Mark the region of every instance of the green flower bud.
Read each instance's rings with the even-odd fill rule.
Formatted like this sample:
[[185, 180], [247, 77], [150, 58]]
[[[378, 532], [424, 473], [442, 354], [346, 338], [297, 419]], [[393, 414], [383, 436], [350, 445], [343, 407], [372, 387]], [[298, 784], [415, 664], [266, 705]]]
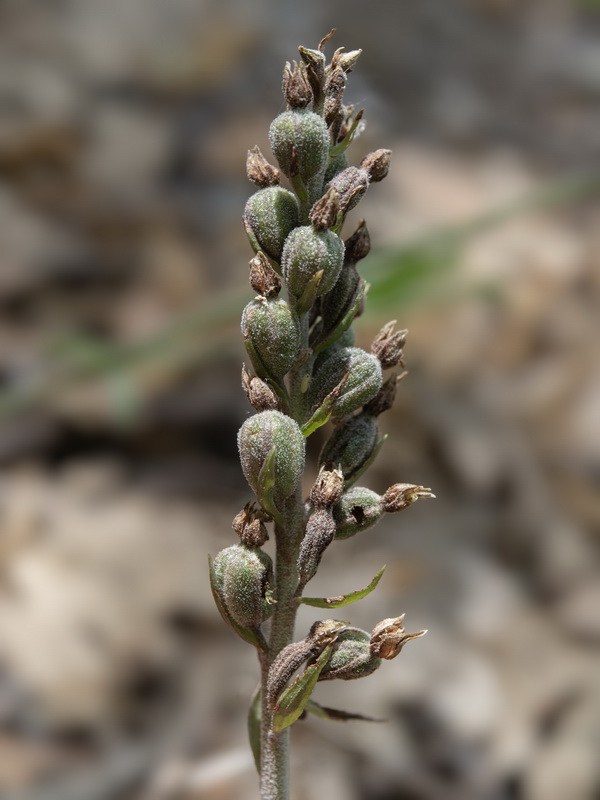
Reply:
[[371, 653], [370, 644], [371, 635], [365, 631], [358, 629], [340, 633], [336, 642], [330, 659], [319, 675], [318, 681], [331, 680], [335, 679], [350, 680], [361, 678], [371, 674], [381, 665], [381, 659]]
[[336, 539], [345, 539], [365, 530], [377, 523], [384, 513], [381, 502], [381, 497], [376, 493], [364, 487], [354, 487], [344, 494], [333, 508], [333, 515], [336, 522]]
[[378, 438], [378, 426], [375, 418], [366, 414], [360, 414], [350, 418], [336, 428], [331, 436], [324, 446], [319, 459], [321, 464], [328, 470], [339, 468], [347, 481], [356, 473], [361, 469], [371, 456], [376, 446]]
[[272, 150], [282, 170], [289, 178], [299, 175], [305, 183], [325, 171], [328, 161], [330, 138], [326, 123], [320, 115], [304, 110], [290, 110], [281, 114], [272, 122], [269, 132], [269, 139]]
[[[241, 328], [244, 339], [249, 341], [269, 374], [278, 379], [283, 377], [289, 370], [297, 357], [300, 346], [300, 332], [297, 317], [287, 302], [281, 298], [273, 299], [260, 298], [252, 301], [245, 307], [242, 315]], [[261, 372], [260, 365], [255, 364], [257, 372]]]
[[346, 379], [333, 406], [333, 415], [338, 417], [352, 412], [367, 402], [378, 392], [382, 385], [382, 374], [380, 362], [376, 357], [357, 347], [344, 347], [333, 351], [331, 355], [323, 361], [315, 372], [311, 385], [311, 400], [314, 407], [319, 406], [328, 394], [338, 387], [342, 380]]
[[214, 568], [216, 580], [216, 587], [222, 602], [235, 622], [246, 628], [256, 629], [270, 616], [274, 609], [274, 603], [272, 595], [273, 585], [273, 570], [271, 558], [260, 549], [237, 544], [222, 551], [214, 558]]
[[281, 261], [283, 274], [291, 297], [299, 300], [310, 282], [319, 271], [323, 273], [316, 292], [316, 297], [325, 294], [334, 286], [342, 269], [344, 254], [344, 246], [342, 240], [330, 230], [317, 231], [311, 225], [297, 228], [290, 233], [286, 240]]
[[295, 194], [279, 186], [271, 186], [255, 193], [247, 201], [243, 217], [244, 223], [249, 240], [255, 252], [261, 250], [277, 262], [280, 262], [284, 243], [288, 235], [299, 223], [299, 209]]
[[278, 411], [264, 411], [247, 419], [242, 426], [238, 434], [238, 445], [243, 473], [251, 488], [258, 494], [260, 487], [260, 474], [267, 458], [274, 448], [274, 471], [276, 478], [274, 493], [275, 501], [282, 501], [294, 491], [303, 473], [305, 453], [305, 440], [299, 427], [293, 419]]

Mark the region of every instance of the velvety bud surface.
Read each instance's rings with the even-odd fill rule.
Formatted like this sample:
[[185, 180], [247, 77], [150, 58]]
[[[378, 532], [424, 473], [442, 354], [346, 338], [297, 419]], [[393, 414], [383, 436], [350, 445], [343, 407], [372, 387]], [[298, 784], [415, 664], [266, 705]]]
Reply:
[[282, 258], [282, 270], [290, 295], [297, 299], [301, 297], [309, 282], [317, 272], [323, 270], [323, 277], [316, 295], [322, 295], [329, 291], [335, 284], [342, 268], [344, 255], [344, 244], [338, 235], [329, 230], [317, 231], [311, 226], [301, 226], [291, 232], [285, 242]]
[[281, 378], [289, 371], [297, 356], [300, 345], [300, 332], [296, 315], [287, 302], [280, 298], [270, 300], [260, 299], [251, 301], [245, 308], [242, 315], [241, 330], [245, 339], [250, 339], [262, 362], [273, 376]]
[[340, 468], [346, 480], [351, 478], [365, 463], [371, 455], [376, 445], [378, 436], [378, 428], [376, 420], [370, 415], [361, 414], [352, 417], [336, 428], [322, 450], [319, 461], [328, 470]]
[[338, 679], [345, 680], [351, 680], [361, 678], [371, 674], [380, 666], [382, 660], [372, 654], [370, 648], [371, 635], [365, 631], [357, 630], [341, 633], [336, 643], [329, 661], [319, 675], [319, 681]]
[[230, 615], [239, 625], [249, 628], [258, 628], [275, 608], [271, 596], [273, 571], [271, 558], [261, 550], [240, 545], [234, 545], [218, 553], [214, 561], [214, 568], [220, 595]]
[[333, 515], [336, 522], [336, 539], [348, 538], [367, 529], [377, 523], [383, 514], [380, 496], [373, 491], [364, 487], [354, 487], [344, 494], [340, 500], [333, 506]]
[[349, 375], [334, 406], [334, 415], [339, 416], [351, 413], [370, 400], [380, 390], [382, 383], [382, 375], [381, 366], [378, 359], [374, 356], [357, 347], [344, 347], [334, 351], [328, 358], [324, 360], [314, 374], [311, 386], [311, 398], [313, 406], [319, 406], [328, 394], [334, 390], [346, 375]]
[[242, 468], [245, 477], [252, 489], [257, 492], [260, 472], [272, 449], [275, 448], [275, 467], [276, 483], [274, 495], [277, 500], [282, 500], [288, 497], [294, 490], [303, 473], [305, 454], [305, 441], [299, 426], [293, 419], [278, 411], [264, 411], [247, 419], [242, 426], [238, 434], [238, 444]]
[[275, 261], [280, 262], [284, 243], [288, 235], [299, 223], [299, 209], [295, 194], [279, 186], [273, 186], [261, 190], [252, 195], [247, 202], [243, 218], [248, 236], [255, 251], [262, 250]]
[[325, 122], [321, 116], [309, 111], [291, 110], [281, 114], [272, 122], [269, 132], [269, 139], [272, 150], [283, 172], [289, 177], [298, 174], [306, 182], [325, 170], [328, 160], [330, 141], [329, 133]]

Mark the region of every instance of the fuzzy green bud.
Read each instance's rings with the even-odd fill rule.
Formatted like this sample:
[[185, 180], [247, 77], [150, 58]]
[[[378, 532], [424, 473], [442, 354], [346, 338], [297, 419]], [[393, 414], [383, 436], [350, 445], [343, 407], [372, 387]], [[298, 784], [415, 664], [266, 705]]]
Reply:
[[339, 388], [339, 394], [333, 408], [333, 415], [337, 417], [351, 413], [375, 396], [382, 385], [382, 374], [380, 362], [376, 357], [357, 347], [344, 347], [333, 351], [331, 355], [323, 361], [314, 374], [311, 386], [311, 400], [314, 407], [318, 407], [329, 393]]
[[342, 472], [346, 480], [351, 479], [365, 464], [371, 456], [377, 444], [378, 436], [378, 428], [376, 420], [372, 416], [365, 414], [359, 414], [348, 419], [337, 427], [324, 446], [319, 459], [327, 471], [338, 467]]
[[365, 530], [377, 523], [383, 514], [381, 498], [378, 494], [364, 487], [354, 487], [344, 494], [333, 508], [333, 515], [336, 522], [336, 539], [345, 539]]
[[247, 419], [242, 426], [238, 434], [238, 445], [243, 473], [251, 488], [258, 494], [260, 490], [260, 474], [266, 460], [274, 448], [274, 471], [276, 478], [274, 496], [278, 502], [290, 496], [301, 478], [304, 469], [305, 449], [305, 440], [298, 425], [293, 419], [278, 411], [264, 411]]
[[344, 249], [342, 240], [330, 230], [316, 230], [311, 226], [301, 226], [292, 231], [286, 240], [283, 250], [282, 261], [282, 271], [291, 297], [297, 300], [301, 298], [309, 283], [321, 271], [322, 275], [315, 296], [323, 295], [333, 287], [337, 280], [343, 265]]
[[246, 628], [257, 629], [270, 615], [274, 609], [274, 603], [272, 595], [273, 585], [273, 570], [271, 558], [258, 548], [237, 544], [218, 553], [214, 560], [214, 567], [217, 591], [226, 609], [235, 622]]
[[332, 654], [328, 662], [321, 672], [318, 679], [320, 681], [339, 679], [344, 680], [351, 680], [365, 677], [373, 673], [381, 665], [381, 659], [374, 655], [370, 649], [371, 634], [359, 629], [354, 629], [340, 634], [335, 643]]
[[282, 378], [290, 369], [297, 357], [300, 346], [300, 334], [297, 315], [283, 298], [267, 299], [263, 297], [251, 301], [245, 308], [242, 315], [241, 330], [245, 340], [249, 342], [260, 360], [262, 365], [255, 364], [258, 373], [263, 365], [269, 374], [276, 378]]
[[310, 111], [290, 110], [281, 114], [272, 122], [269, 132], [269, 139], [272, 150], [283, 172], [290, 178], [299, 175], [305, 183], [324, 172], [328, 162], [330, 138], [326, 124], [321, 116]]
[[255, 252], [261, 250], [276, 262], [280, 262], [284, 243], [288, 235], [299, 223], [299, 209], [295, 194], [279, 186], [272, 186], [261, 190], [252, 195], [247, 202], [243, 217], [244, 223], [249, 240]]

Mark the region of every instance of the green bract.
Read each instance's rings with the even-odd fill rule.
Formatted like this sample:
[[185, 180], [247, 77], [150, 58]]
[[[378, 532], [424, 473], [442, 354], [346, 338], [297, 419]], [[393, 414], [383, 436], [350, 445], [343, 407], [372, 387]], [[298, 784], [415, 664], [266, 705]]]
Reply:
[[272, 450], [274, 450], [274, 467], [275, 479], [274, 496], [277, 501], [283, 500], [293, 493], [303, 473], [305, 453], [305, 441], [299, 426], [293, 419], [278, 411], [264, 411], [247, 419], [242, 426], [238, 435], [238, 444], [242, 468], [247, 481], [257, 494], [260, 490], [261, 471]]
[[333, 287], [337, 280], [343, 265], [344, 247], [342, 240], [330, 230], [318, 231], [311, 226], [301, 226], [292, 231], [286, 240], [282, 256], [282, 272], [291, 298], [295, 300], [301, 298], [311, 280], [322, 270], [322, 276], [314, 296], [323, 295]]
[[384, 513], [381, 504], [381, 497], [372, 490], [362, 487], [354, 487], [344, 494], [333, 508], [333, 515], [336, 522], [336, 539], [345, 539], [365, 530], [377, 523]]
[[255, 251], [261, 250], [276, 262], [280, 262], [284, 243], [288, 235], [299, 223], [299, 214], [298, 203], [294, 194], [280, 186], [273, 186], [261, 190], [252, 195], [247, 202], [243, 218], [245, 227], [250, 241]]
[[334, 350], [320, 365], [316, 371], [311, 386], [311, 400], [314, 407], [319, 406], [328, 394], [334, 390], [347, 375], [347, 378], [333, 407], [334, 417], [348, 414], [357, 409], [377, 394], [382, 384], [382, 374], [380, 362], [376, 357], [357, 347], [344, 347]]
[[[252, 300], [245, 308], [242, 315], [241, 328], [244, 338], [250, 341], [254, 350], [268, 373], [274, 377], [281, 378], [288, 372], [297, 357], [300, 344], [300, 334], [297, 316], [286, 301], [280, 298], [274, 299], [260, 299]], [[260, 366], [255, 363], [255, 368], [260, 372]]]
[[271, 147], [280, 167], [287, 177], [293, 177], [294, 173], [299, 175], [305, 183], [317, 176], [323, 174], [328, 162], [330, 138], [326, 124], [321, 116], [310, 111], [300, 110], [282, 112], [272, 123], [269, 132], [269, 139]]

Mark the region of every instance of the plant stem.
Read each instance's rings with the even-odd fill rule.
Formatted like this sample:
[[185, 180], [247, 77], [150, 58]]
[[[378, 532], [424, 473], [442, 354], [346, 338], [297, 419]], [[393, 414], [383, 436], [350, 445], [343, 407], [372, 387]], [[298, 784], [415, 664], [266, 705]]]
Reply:
[[288, 501], [285, 527], [275, 525], [276, 547], [276, 588], [278, 601], [272, 620], [269, 653], [260, 655], [261, 665], [261, 685], [262, 707], [261, 738], [261, 800], [287, 800], [289, 793], [289, 727], [277, 734], [272, 729], [272, 711], [267, 702], [267, 683], [269, 667], [279, 652], [292, 641], [298, 601], [294, 594], [298, 583], [297, 561], [298, 552], [304, 529], [304, 515], [301, 488]]

